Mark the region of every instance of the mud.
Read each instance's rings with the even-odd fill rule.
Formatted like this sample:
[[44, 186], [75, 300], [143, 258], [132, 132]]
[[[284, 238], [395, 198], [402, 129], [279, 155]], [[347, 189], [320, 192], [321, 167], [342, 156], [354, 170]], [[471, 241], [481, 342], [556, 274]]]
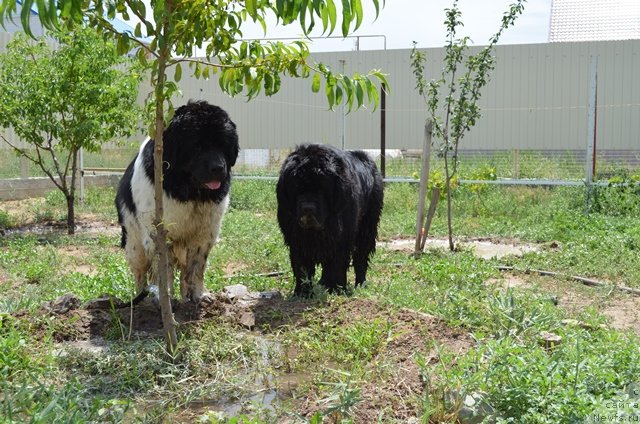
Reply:
[[[309, 418], [316, 412], [325, 409], [326, 405], [314, 390], [298, 393], [300, 386], [309, 387], [313, 374], [306, 369], [293, 372], [280, 361], [294, 361], [299, 352], [281, 347], [280, 339], [286, 332], [305, 327], [319, 318], [333, 326], [348, 326], [358, 321], [365, 322], [376, 320], [386, 323], [389, 328], [389, 336], [381, 349], [366, 367], [369, 373], [378, 373], [380, 364], [384, 362], [385, 373], [362, 384], [361, 400], [356, 407], [356, 423], [375, 423], [381, 413], [384, 417], [404, 422], [418, 415], [425, 387], [417, 361], [420, 356], [428, 365], [440, 362], [440, 352], [445, 351], [455, 356], [465, 354], [473, 345], [473, 341], [464, 329], [450, 327], [436, 317], [407, 309], [394, 309], [374, 299], [342, 298], [328, 303], [296, 299], [285, 299], [276, 292], [253, 293], [235, 289], [216, 293], [197, 305], [190, 302], [173, 302], [175, 317], [180, 326], [198, 325], [209, 319], [225, 320], [237, 326], [238, 331], [255, 339], [259, 354], [248, 378], [249, 384], [240, 391], [245, 394], [213, 399], [197, 400], [188, 405], [181, 416], [194, 418], [210, 411], [216, 411], [227, 416], [233, 416], [249, 410], [253, 404], [277, 414], [279, 403], [286, 399], [303, 416]], [[59, 344], [58, 355], [66, 355], [77, 349], [97, 355], [109, 355], [109, 339], [142, 339], [162, 337], [162, 322], [157, 304], [149, 298], [132, 307], [121, 300], [107, 296], [81, 304], [77, 297], [70, 293], [44, 305], [38, 313], [56, 317], [58, 322], [53, 337]], [[341, 369], [339, 364], [316, 364], [321, 368]], [[246, 326], [246, 314], [253, 316], [253, 325]], [[25, 319], [32, 318], [28, 313], [23, 313]]]

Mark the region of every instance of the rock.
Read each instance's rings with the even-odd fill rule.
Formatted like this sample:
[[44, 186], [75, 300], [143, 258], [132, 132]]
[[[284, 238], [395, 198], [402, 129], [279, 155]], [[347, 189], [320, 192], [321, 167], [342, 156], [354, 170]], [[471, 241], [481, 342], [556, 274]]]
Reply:
[[245, 311], [247, 312], [243, 312], [239, 319], [239, 323], [249, 329], [253, 328], [255, 325], [255, 317], [254, 313], [250, 311]]
[[246, 286], [241, 284], [237, 284], [235, 285], [227, 286], [223, 288], [223, 293], [226, 298], [230, 300], [234, 300], [241, 299], [249, 295], [249, 292]]
[[445, 395], [446, 402], [453, 406], [459, 405], [460, 409], [458, 411], [458, 422], [462, 424], [468, 424], [491, 423], [495, 422], [496, 410], [485, 400], [486, 394], [478, 392], [464, 395], [464, 399], [460, 399], [463, 395], [456, 390], [454, 390]]
[[554, 348], [561, 343], [562, 337], [553, 333], [544, 331], [540, 333], [540, 341], [542, 345], [545, 349], [550, 350]]
[[103, 294], [102, 296], [92, 300], [90, 300], [83, 305], [83, 309], [109, 309], [120, 308], [123, 306], [128, 305], [128, 303], [126, 304], [120, 299], [112, 295], [107, 294]]
[[275, 290], [270, 290], [272, 291], [253, 292], [249, 293], [249, 297], [256, 299], [267, 299], [272, 300], [281, 299], [282, 295], [279, 291]]
[[64, 314], [70, 310], [78, 309], [81, 303], [80, 299], [76, 295], [72, 293], [68, 293], [52, 301], [43, 304], [43, 309], [56, 314]]

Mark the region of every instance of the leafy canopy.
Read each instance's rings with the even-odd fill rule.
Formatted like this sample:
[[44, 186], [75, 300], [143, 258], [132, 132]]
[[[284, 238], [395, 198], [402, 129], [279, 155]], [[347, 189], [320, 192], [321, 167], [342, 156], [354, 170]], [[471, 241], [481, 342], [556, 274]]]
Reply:
[[75, 150], [83, 148], [89, 151], [98, 151], [103, 143], [118, 137], [131, 135], [140, 119], [135, 105], [140, 74], [120, 67], [125, 66], [125, 60], [117, 54], [113, 44], [106, 43], [91, 30], [78, 29], [70, 34], [57, 33], [53, 35], [59, 47], [55, 48], [52, 42], [42, 38], [35, 41], [20, 33], [8, 44], [7, 52], [0, 56], [0, 127], [11, 127], [24, 142], [40, 147], [54, 144], [65, 150]]
[[[159, 58], [164, 48], [168, 47], [172, 54], [165, 67], [172, 67], [173, 81], [164, 82], [164, 98], [169, 99], [178, 89], [177, 83], [183, 75], [183, 65], [188, 64], [195, 76], [207, 78], [219, 72], [219, 84], [223, 91], [231, 95], [245, 94], [250, 99], [263, 92], [270, 96], [280, 89], [282, 76], [301, 77], [312, 77], [311, 91], [320, 92], [324, 80], [324, 91], [330, 108], [344, 102], [350, 110], [369, 104], [376, 108], [378, 101], [378, 89], [374, 82], [387, 83], [384, 74], [379, 70], [373, 70], [365, 74], [356, 73], [350, 76], [335, 74], [330, 68], [311, 59], [306, 44], [302, 41], [287, 44], [280, 42], [242, 41], [242, 26], [246, 24], [260, 24], [266, 35], [268, 18], [275, 18], [280, 25], [298, 23], [306, 36], [316, 27], [320, 27], [324, 34], [331, 35], [338, 26], [344, 36], [357, 29], [363, 21], [362, 0], [343, 0], [338, 4], [332, 0], [211, 0], [150, 1], [149, 7], [143, 0], [62, 0], [49, 2], [24, 0], [21, 19], [24, 28], [29, 31], [29, 15], [23, 12], [36, 5], [43, 25], [48, 28], [57, 28], [85, 19], [91, 27], [97, 28], [106, 36], [116, 38], [119, 53], [135, 51], [139, 61], [152, 69], [152, 82], [157, 78]], [[0, 22], [17, 13], [16, 1], [0, 0]], [[133, 33], [121, 32], [112, 22], [117, 17], [127, 22], [134, 28]], [[380, 0], [372, 0], [377, 15], [381, 6]], [[193, 57], [195, 52], [202, 52], [203, 57]]]

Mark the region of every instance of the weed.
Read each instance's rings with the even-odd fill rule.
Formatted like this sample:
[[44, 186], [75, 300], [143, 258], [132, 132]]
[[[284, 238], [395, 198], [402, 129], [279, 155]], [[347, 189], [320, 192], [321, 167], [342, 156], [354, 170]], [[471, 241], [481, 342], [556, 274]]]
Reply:
[[324, 405], [321, 414], [329, 419], [333, 423], [344, 423], [353, 422], [354, 416], [354, 408], [361, 400], [361, 389], [353, 386], [352, 376], [350, 373], [333, 370], [338, 376], [338, 382], [323, 382], [322, 385], [330, 389], [330, 395], [320, 400], [319, 403]]

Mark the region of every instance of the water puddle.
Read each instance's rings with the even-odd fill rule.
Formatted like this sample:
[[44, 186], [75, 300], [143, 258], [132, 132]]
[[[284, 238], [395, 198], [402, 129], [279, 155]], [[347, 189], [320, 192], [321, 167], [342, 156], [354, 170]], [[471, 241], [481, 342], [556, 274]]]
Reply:
[[309, 380], [310, 376], [304, 373], [294, 373], [280, 374], [276, 371], [278, 364], [272, 359], [284, 354], [279, 343], [259, 334], [253, 334], [258, 352], [257, 361], [254, 368], [247, 373], [246, 377], [251, 378], [251, 374], [255, 373], [252, 385], [252, 390], [248, 390], [248, 394], [238, 397], [223, 397], [218, 399], [202, 400], [191, 402], [189, 407], [205, 413], [210, 411], [220, 413], [226, 417], [232, 417], [237, 416], [244, 412], [257, 409], [274, 414], [279, 402], [291, 398], [299, 385]]

